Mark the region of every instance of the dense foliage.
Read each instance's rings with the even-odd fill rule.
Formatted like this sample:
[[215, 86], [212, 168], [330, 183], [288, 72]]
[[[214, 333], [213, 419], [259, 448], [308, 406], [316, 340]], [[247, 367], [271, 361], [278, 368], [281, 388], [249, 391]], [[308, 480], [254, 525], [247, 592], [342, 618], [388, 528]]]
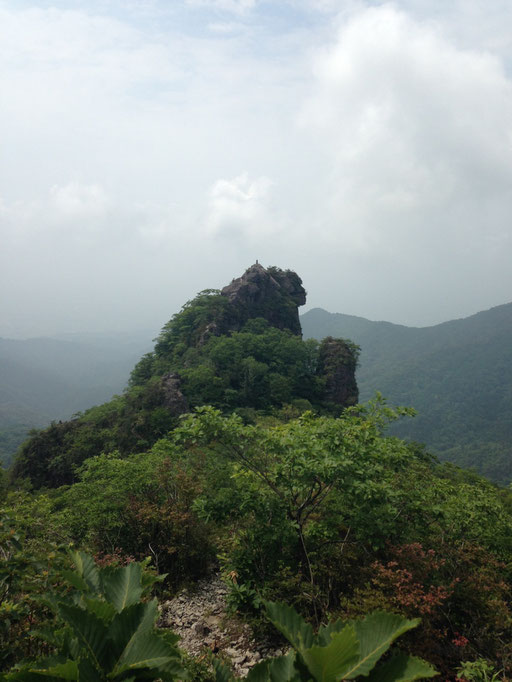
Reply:
[[[76, 571], [62, 571], [63, 584], [59, 590], [47, 595], [56, 617], [55, 630], [37, 634], [49, 644], [50, 656], [25, 661], [2, 677], [7, 682], [81, 681], [132, 680], [161, 680], [165, 682], [196, 679], [183, 657], [176, 645], [178, 638], [171, 632], [157, 628], [158, 606], [156, 599], [148, 600], [150, 588], [159, 578], [146, 571], [147, 563], [130, 562], [123, 566], [98, 566], [89, 554], [75, 551], [72, 555]], [[341, 679], [354, 679], [371, 674], [371, 679], [381, 679], [383, 675], [390, 682], [408, 682], [434, 676], [437, 672], [424, 661], [396, 651], [384, 665], [377, 663], [397, 638], [418, 624], [418, 620], [412, 621], [387, 613], [375, 613], [362, 620], [344, 623], [338, 620], [320, 628], [317, 633], [292, 609], [281, 604], [266, 603], [267, 617], [289, 641], [294, 650], [286, 655], [263, 661], [250, 671], [247, 679], [256, 682], [310, 682], [335, 682]], [[210, 676], [217, 682], [227, 682], [234, 679], [225, 665], [216, 659]]]
[[319, 339], [329, 335], [349, 337], [361, 346], [361, 362], [356, 375], [362, 399], [367, 400], [378, 390], [394, 403], [410, 405], [419, 412], [416, 420], [398, 425], [395, 431], [398, 435], [424, 443], [444, 460], [475, 469], [498, 483], [507, 484], [512, 480], [512, 422], [509, 416], [512, 409], [512, 304], [506, 304], [461, 320], [456, 320], [431, 327], [415, 328], [340, 314], [332, 314], [320, 309], [311, 310], [301, 317], [304, 336]]
[[[130, 386], [123, 395], [114, 397], [110, 402], [90, 409], [70, 421], [54, 423], [46, 429], [33, 433], [20, 449], [11, 472], [12, 479], [28, 478], [35, 487], [64, 485], [75, 482], [77, 469], [89, 457], [116, 450], [125, 455], [145, 450], [176, 426], [179, 414], [196, 406], [211, 404], [226, 412], [240, 409], [248, 420], [253, 419], [257, 412], [277, 413], [285, 407], [291, 415], [311, 408], [337, 415], [343, 406], [357, 402], [357, 387], [354, 376], [358, 355], [358, 346], [341, 339], [331, 339], [329, 344], [305, 340], [288, 330], [276, 328], [263, 318], [253, 318], [244, 323], [240, 330], [221, 335], [213, 333], [212, 325], [235, 323], [227, 298], [212, 289], [199, 294], [165, 325], [152, 353], [145, 354], [132, 372]], [[175, 386], [169, 390], [168, 377], [175, 377]], [[343, 391], [337, 395], [335, 386], [341, 383]]]
[[[394, 423], [414, 413], [410, 408], [390, 408], [380, 395], [366, 404], [354, 405], [358, 391], [353, 380], [359, 349], [349, 341], [328, 337], [321, 342], [308, 341], [259, 317], [234, 321], [226, 297], [211, 291], [201, 293], [165, 326], [154, 348], [136, 367], [126, 393], [71, 420], [34, 433], [20, 450], [9, 479], [0, 479], [4, 501], [0, 509], [0, 672], [22, 666], [9, 676], [22, 682], [36, 682], [44, 676], [57, 679], [169, 679], [182, 673], [174, 640], [152, 631], [157, 607], [143, 595], [142, 574], [133, 562], [149, 561], [163, 581], [158, 589], [169, 594], [218, 570], [229, 586], [228, 603], [259, 632], [269, 632], [264, 610], [295, 650], [278, 662], [262, 664], [250, 674], [253, 680], [351, 679], [373, 638], [361, 623], [373, 622], [370, 612], [387, 612], [378, 627], [401, 636], [402, 655], [384, 660], [383, 679], [412, 679], [418, 656], [450, 680], [463, 673], [476, 682], [512, 674], [512, 494], [476, 475], [437, 461], [422, 446], [391, 436]], [[129, 621], [134, 641], [140, 625], [159, 654], [154, 666], [145, 667], [138, 648], [125, 637]], [[70, 577], [69, 545], [93, 555], [104, 572], [83, 554], [74, 554], [80, 576]], [[230, 680], [230, 673], [220, 663], [201, 680]], [[120, 603], [111, 588], [119, 580], [134, 600]], [[37, 673], [33, 662], [61, 652], [61, 659], [48, 659]], [[88, 654], [79, 653], [85, 630], [91, 638]], [[291, 607], [268, 607], [268, 602], [287, 602]], [[228, 333], [219, 333], [219, 325], [234, 324]], [[417, 676], [429, 677], [432, 668], [427, 665]], [[404, 676], [393, 677], [397, 665]]]
[[47, 545], [54, 544], [55, 561], [65, 562], [57, 546], [68, 541], [110, 561], [140, 560], [149, 555], [160, 572], [167, 572], [166, 589], [174, 590], [218, 567], [231, 587], [230, 603], [255, 624], [260, 623], [262, 599], [283, 600], [294, 605], [312, 624], [321, 625], [329, 615], [343, 620], [360, 617], [377, 609], [423, 620], [415, 630], [404, 636], [403, 647], [412, 656], [419, 656], [450, 677], [463, 662], [482, 659], [495, 670], [509, 670], [512, 664], [512, 612], [510, 606], [510, 567], [512, 563], [512, 501], [509, 493], [451, 466], [439, 465], [422, 451], [384, 433], [387, 423], [401, 414], [379, 401], [346, 411], [338, 418], [308, 414], [283, 421], [263, 416], [254, 424], [247, 424], [240, 418], [205, 406], [181, 420], [180, 426], [145, 452], [122, 457], [116, 451], [87, 459], [77, 472], [78, 482], [47, 494], [10, 492], [2, 511], [19, 540], [14, 548], [10, 530], [3, 537], [1, 549], [7, 578], [3, 609], [21, 605], [3, 636], [10, 652], [5, 664], [34, 652], [33, 632], [52, 617], [38, 602], [49, 581], [59, 582], [50, 566], [44, 583], [36, 570], [47, 562]]
[[[292, 608], [268, 601], [266, 608], [268, 618], [292, 646], [292, 650], [286, 655], [259, 663], [247, 676], [247, 681], [258, 682], [312, 682], [336, 682], [364, 677], [374, 682], [380, 680], [409, 681], [434, 677], [437, 671], [420, 659], [396, 652], [383, 664], [378, 662], [396, 639], [418, 625], [419, 620], [408, 620], [392, 614], [375, 612], [363, 620], [344, 622], [339, 620], [320, 627], [315, 636], [311, 626]], [[217, 682], [229, 682], [235, 680], [225, 668], [217, 663]]]

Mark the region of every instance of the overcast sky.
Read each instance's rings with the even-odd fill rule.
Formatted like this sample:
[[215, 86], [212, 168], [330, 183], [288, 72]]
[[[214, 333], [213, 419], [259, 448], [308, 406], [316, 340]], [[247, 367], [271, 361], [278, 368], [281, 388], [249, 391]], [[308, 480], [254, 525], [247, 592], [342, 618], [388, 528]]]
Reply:
[[365, 0], [52, 0], [0, 0], [0, 336], [20, 337], [69, 331], [159, 328], [201, 289], [222, 287], [256, 261], [298, 271], [308, 292], [308, 306], [422, 327], [512, 301], [512, 2], [505, 0], [405, 0], [393, 3]]

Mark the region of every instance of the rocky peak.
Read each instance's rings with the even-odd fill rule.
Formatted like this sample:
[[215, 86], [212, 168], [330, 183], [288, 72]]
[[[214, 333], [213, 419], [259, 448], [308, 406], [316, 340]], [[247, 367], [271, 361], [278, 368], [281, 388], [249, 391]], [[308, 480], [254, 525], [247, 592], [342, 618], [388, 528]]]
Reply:
[[237, 320], [236, 328], [241, 328], [248, 319], [260, 317], [266, 319], [271, 325], [281, 329], [288, 329], [297, 335], [301, 335], [301, 329], [298, 312], [298, 307], [306, 303], [306, 292], [302, 285], [301, 279], [295, 272], [274, 267], [265, 268], [257, 262], [246, 270], [244, 274], [222, 289], [221, 294], [227, 297], [232, 308], [232, 312], [229, 329], [233, 330], [233, 322]]
[[327, 337], [320, 343], [319, 354], [318, 373], [325, 379], [325, 400], [329, 403], [345, 407], [355, 405], [358, 401], [358, 389], [355, 374], [359, 348], [350, 342], [339, 338]]

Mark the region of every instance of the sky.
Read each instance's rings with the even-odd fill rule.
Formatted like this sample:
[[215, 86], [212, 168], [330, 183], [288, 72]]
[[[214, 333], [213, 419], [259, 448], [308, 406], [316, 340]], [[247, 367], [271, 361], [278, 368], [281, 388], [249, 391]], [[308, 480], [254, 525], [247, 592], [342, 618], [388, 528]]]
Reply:
[[309, 293], [306, 307], [423, 327], [512, 301], [512, 5], [511, 0], [335, 0], [0, 0], [0, 336], [15, 338], [70, 332], [159, 329], [184, 303], [204, 288], [221, 288], [255, 262], [297, 271]]

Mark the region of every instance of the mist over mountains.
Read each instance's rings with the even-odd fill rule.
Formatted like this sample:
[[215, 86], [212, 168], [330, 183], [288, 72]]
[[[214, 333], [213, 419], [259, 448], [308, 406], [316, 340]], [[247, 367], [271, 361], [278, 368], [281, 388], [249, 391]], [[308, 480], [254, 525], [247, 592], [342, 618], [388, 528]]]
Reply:
[[30, 428], [47, 426], [51, 421], [70, 418], [74, 414], [96, 404], [102, 403], [123, 390], [127, 383], [130, 371], [143, 354], [152, 348], [153, 331], [133, 331], [127, 334], [67, 334], [53, 338], [35, 338], [23, 340], [0, 338], [0, 458], [7, 462]]

